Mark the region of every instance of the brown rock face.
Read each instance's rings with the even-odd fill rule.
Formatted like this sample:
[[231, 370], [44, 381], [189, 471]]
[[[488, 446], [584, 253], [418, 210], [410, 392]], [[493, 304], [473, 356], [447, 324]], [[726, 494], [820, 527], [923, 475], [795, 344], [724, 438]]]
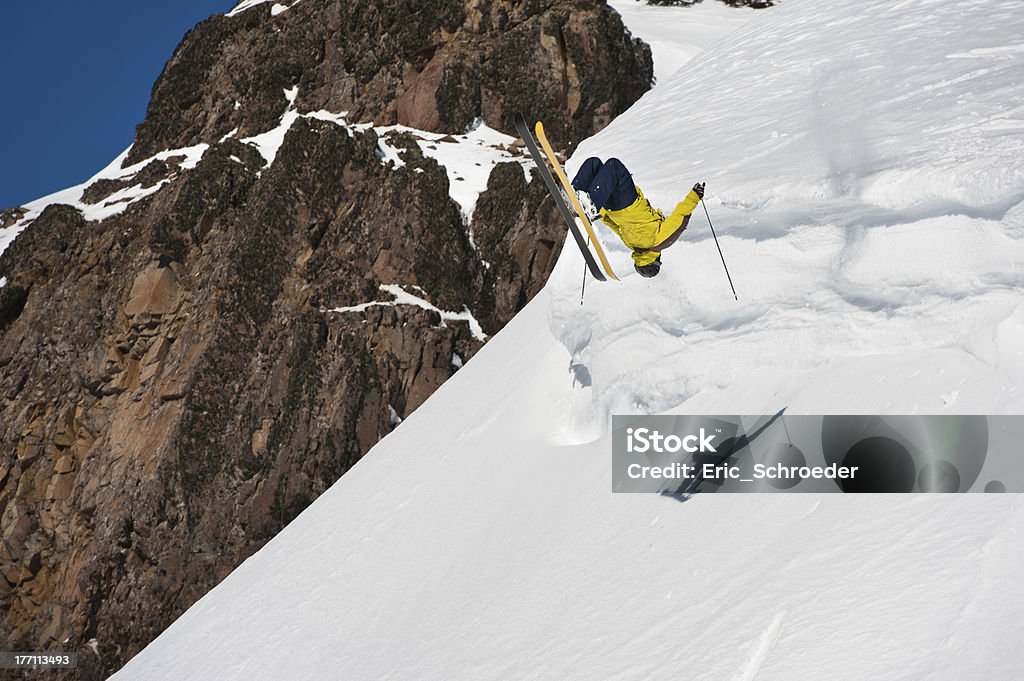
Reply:
[[[404, 167], [381, 163], [377, 135], [305, 117], [294, 122], [270, 166], [254, 148], [223, 136], [238, 126], [238, 138], [275, 128], [288, 105], [282, 90], [299, 85], [298, 109], [352, 110], [354, 118], [409, 122], [454, 133], [478, 115], [501, 127], [525, 104], [562, 136], [588, 134], [631, 103], [651, 79], [650, 59], [602, 4], [581, 1], [380, 3], [304, 0], [275, 18], [267, 4], [233, 18], [215, 17], [189, 33], [164, 71], [132, 152], [138, 162], [161, 150], [203, 142], [212, 144], [195, 168], [183, 169], [178, 160], [152, 161], [130, 180], [94, 184], [82, 200], [95, 204], [128, 185], [160, 186], [156, 192], [103, 222], [89, 222], [73, 206], [49, 206], [0, 257], [0, 398], [0, 650], [79, 650], [83, 668], [60, 678], [102, 678], [119, 667], [301, 511], [415, 408], [482, 346], [466, 322], [443, 321], [435, 310], [392, 304], [385, 285], [397, 285], [443, 310], [470, 309], [487, 333], [495, 333], [544, 285], [566, 232], [540, 181], [527, 182], [518, 163], [498, 164], [468, 226], [449, 194], [447, 174], [405, 133], [388, 140], [403, 151]], [[4, 226], [22, 219], [23, 210], [0, 212]]]
[[303, 0], [275, 17], [268, 2], [233, 17], [217, 16], [203, 23], [186, 36], [155, 85], [145, 121], [139, 127], [129, 161], [134, 163], [164, 149], [179, 148], [202, 142], [214, 143], [236, 128], [242, 138], [273, 128], [286, 104], [284, 90], [299, 86], [298, 109], [348, 111], [350, 120], [387, 125], [397, 123], [436, 132], [460, 132], [480, 116], [492, 127], [514, 135], [513, 115], [518, 110], [545, 121], [555, 146], [571, 145], [596, 132], [640, 97], [649, 87], [653, 70], [649, 47], [629, 37], [618, 15], [596, 0], [420, 0], [416, 2], [354, 2], [350, 0]]

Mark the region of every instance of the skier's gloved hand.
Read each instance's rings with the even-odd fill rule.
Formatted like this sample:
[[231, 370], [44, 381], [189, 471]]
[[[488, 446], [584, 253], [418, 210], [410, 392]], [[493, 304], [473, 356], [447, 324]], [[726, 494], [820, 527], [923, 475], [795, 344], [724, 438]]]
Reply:
[[695, 194], [701, 199], [703, 199], [705, 190], [705, 183], [699, 182], [694, 185], [692, 189]]

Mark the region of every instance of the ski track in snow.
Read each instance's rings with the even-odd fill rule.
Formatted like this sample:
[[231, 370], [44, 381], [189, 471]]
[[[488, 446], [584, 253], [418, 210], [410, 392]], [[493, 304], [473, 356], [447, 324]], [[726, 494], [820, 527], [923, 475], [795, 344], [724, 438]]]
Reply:
[[754, 681], [758, 673], [777, 641], [785, 615], [784, 611], [775, 616], [770, 624], [761, 634], [753, 646], [748, 660], [740, 674], [735, 677], [735, 681]]

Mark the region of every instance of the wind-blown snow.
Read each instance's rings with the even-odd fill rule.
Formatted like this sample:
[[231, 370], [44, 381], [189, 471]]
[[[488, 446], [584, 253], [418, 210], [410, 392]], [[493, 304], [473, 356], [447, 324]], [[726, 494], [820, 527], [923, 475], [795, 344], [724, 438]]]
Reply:
[[[708, 179], [708, 204], [741, 297], [733, 300], [702, 210], [680, 243], [665, 252], [663, 274], [651, 281], [631, 274], [628, 253], [602, 228], [622, 284], [590, 284], [580, 306], [581, 257], [567, 244], [549, 285], [510, 324], [324, 495], [129, 663], [115, 679], [489, 679], [532, 678], [748, 680], [1014, 680], [1024, 677], [1024, 580], [1024, 503], [1018, 495], [907, 496], [699, 495], [683, 504], [659, 495], [611, 495], [609, 415], [613, 412], [744, 413], [1024, 412], [1024, 315], [1019, 264], [1024, 227], [1019, 118], [1024, 84], [1019, 78], [1024, 14], [1001, 0], [831, 3], [789, 0], [763, 13], [659, 85], [602, 133], [580, 145], [570, 172], [590, 153], [623, 158], [653, 202], [670, 209], [696, 179]], [[680, 36], [690, 10], [678, 10]]]
[[414, 295], [405, 290], [401, 285], [391, 284], [383, 284], [378, 288], [394, 296], [391, 301], [373, 301], [352, 306], [332, 308], [325, 311], [336, 313], [362, 312], [371, 307], [384, 306], [410, 305], [437, 312], [441, 318], [442, 324], [446, 321], [466, 321], [475, 339], [486, 342], [487, 336], [478, 322], [469, 310], [465, 308], [460, 312], [441, 310], [423, 298]]

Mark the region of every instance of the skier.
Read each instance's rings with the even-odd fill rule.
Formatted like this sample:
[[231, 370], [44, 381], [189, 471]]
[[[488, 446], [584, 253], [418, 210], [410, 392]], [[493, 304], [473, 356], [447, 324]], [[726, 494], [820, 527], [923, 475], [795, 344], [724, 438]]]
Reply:
[[599, 217], [612, 229], [633, 252], [634, 267], [641, 276], [654, 277], [659, 273], [661, 266], [661, 251], [675, 243], [687, 226], [691, 215], [704, 194], [704, 184], [698, 182], [667, 218], [661, 210], [653, 208], [633, 181], [630, 173], [619, 159], [611, 158], [604, 162], [594, 156], [586, 159], [571, 183], [588, 218], [593, 220]]

